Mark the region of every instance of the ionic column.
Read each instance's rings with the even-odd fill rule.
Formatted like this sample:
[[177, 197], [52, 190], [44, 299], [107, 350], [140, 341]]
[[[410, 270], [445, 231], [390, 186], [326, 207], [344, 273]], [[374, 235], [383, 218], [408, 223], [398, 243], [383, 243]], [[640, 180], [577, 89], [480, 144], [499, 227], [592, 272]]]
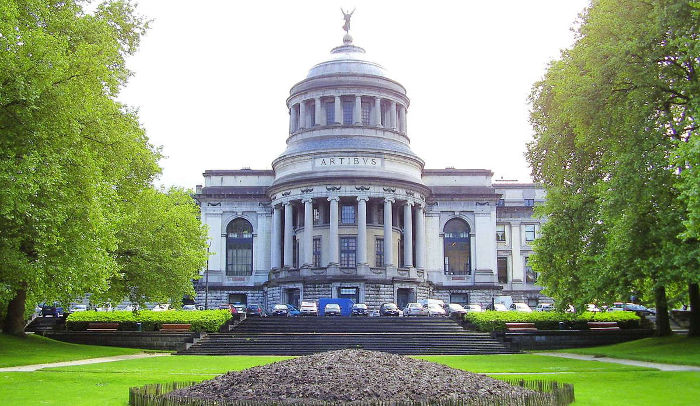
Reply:
[[353, 112], [354, 118], [353, 116], [354, 125], [362, 125], [361, 110], [361, 96], [356, 96], [355, 98], [354, 113]]
[[282, 208], [275, 206], [273, 214], [273, 222], [271, 240], [272, 240], [271, 247], [271, 269], [279, 269], [281, 260], [282, 226]]
[[396, 130], [397, 128], [397, 103], [394, 101], [391, 102], [390, 111], [390, 116], [389, 125], [391, 129]]
[[306, 111], [306, 105], [305, 101], [302, 101], [298, 104], [300, 105], [299, 116], [299, 124], [298, 128], [301, 129], [307, 128]]
[[404, 106], [400, 106], [399, 111], [399, 130], [400, 132], [405, 134], [407, 132], [406, 127], [406, 109]]
[[303, 245], [303, 267], [311, 267], [313, 263], [312, 249], [313, 231], [313, 206], [311, 197], [303, 200], [304, 206], [304, 222]]
[[366, 203], [369, 197], [363, 196], [357, 196], [358, 204], [358, 223], [357, 246], [357, 263], [362, 265], [367, 264], [367, 216]]
[[284, 227], [284, 268], [291, 268], [293, 265], [293, 239], [292, 241], [293, 233], [293, 221], [292, 204], [288, 202], [284, 204], [284, 218], [285, 222]]
[[381, 120], [382, 117], [381, 112], [381, 98], [379, 97], [375, 97], [374, 110], [374, 117], [375, 123], [373, 124], [377, 127], [382, 127]]
[[423, 269], [425, 268], [425, 250], [426, 246], [425, 241], [425, 224], [424, 209], [422, 205], [418, 204], [415, 211], [416, 244], [416, 268]]
[[412, 212], [412, 202], [408, 202], [404, 206], [404, 237], [403, 241], [404, 245], [404, 266], [409, 268], [413, 266], [413, 245]]
[[392, 231], [392, 208], [393, 198], [386, 197], [384, 201], [384, 266], [391, 266], [394, 264], [393, 257], [392, 252], [393, 254]]
[[322, 124], [325, 119], [323, 115], [322, 116], [321, 105], [321, 99], [320, 97], [316, 97], [314, 102], [315, 110], [315, 122], [312, 124], [316, 126], [319, 125], [324, 125]]
[[342, 112], [342, 108], [340, 96], [335, 96], [334, 99], [334, 105], [335, 109], [334, 116], [335, 124], [342, 124], [343, 122]]
[[293, 105], [291, 109], [290, 129], [290, 133], [291, 133], [295, 132], [298, 128], [298, 120], [297, 109]]
[[338, 204], [339, 198], [336, 196], [327, 198], [330, 203], [329, 236], [329, 265], [339, 265], [339, 255], [338, 222]]

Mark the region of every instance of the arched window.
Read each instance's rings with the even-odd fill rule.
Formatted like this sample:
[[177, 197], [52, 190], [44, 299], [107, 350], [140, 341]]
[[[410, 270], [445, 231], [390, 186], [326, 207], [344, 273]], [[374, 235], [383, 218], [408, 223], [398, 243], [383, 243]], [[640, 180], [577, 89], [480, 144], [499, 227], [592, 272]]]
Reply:
[[245, 276], [252, 275], [253, 265], [253, 229], [251, 223], [246, 220], [241, 218], [237, 218], [229, 223], [226, 229], [226, 276]]
[[469, 226], [464, 220], [457, 218], [452, 218], [444, 225], [444, 270], [445, 274], [458, 275], [466, 275], [471, 273], [470, 260], [470, 231]]

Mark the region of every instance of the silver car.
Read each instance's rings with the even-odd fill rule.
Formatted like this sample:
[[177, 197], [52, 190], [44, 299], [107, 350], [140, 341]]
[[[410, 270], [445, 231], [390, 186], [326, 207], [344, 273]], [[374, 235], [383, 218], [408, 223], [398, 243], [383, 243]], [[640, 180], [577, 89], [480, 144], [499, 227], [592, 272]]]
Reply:
[[341, 309], [339, 305], [340, 304], [333, 303], [329, 303], [325, 305], [324, 311], [324, 315], [327, 316], [341, 316]]
[[404, 317], [413, 316], [423, 316], [427, 315], [427, 313], [424, 309], [422, 305], [418, 303], [408, 303], [404, 309], [403, 312]]

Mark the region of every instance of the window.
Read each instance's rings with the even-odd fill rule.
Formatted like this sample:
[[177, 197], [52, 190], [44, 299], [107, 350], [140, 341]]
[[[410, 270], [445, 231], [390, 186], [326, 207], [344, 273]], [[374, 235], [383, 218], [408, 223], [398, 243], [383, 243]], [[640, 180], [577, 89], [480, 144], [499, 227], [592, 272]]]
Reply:
[[499, 207], [504, 207], [505, 205], [505, 200], [503, 199], [498, 199], [496, 206]]
[[375, 243], [375, 266], [378, 267], [383, 267], [384, 265], [384, 239], [382, 238], [376, 238]]
[[399, 238], [397, 242], [398, 244], [398, 264], [400, 268], [405, 267], [404, 254], [404, 248], [402, 243], [402, 239]]
[[292, 264], [293, 268], [299, 268], [299, 241], [295, 238], [297, 237], [293, 237], [292, 245], [293, 247], [293, 253]]
[[497, 224], [496, 227], [496, 241], [499, 242], [506, 242], [506, 240], [505, 225], [501, 224]]
[[229, 223], [226, 229], [226, 276], [247, 276], [252, 274], [253, 262], [253, 244], [252, 225], [246, 220], [242, 218], [238, 218]]
[[228, 303], [233, 304], [238, 304], [247, 305], [247, 296], [246, 294], [236, 293], [231, 293], [233, 294], [229, 294]]
[[497, 260], [498, 283], [504, 284], [508, 282], [508, 264], [507, 257], [498, 257]]
[[318, 206], [315, 206], [313, 209], [313, 215], [312, 213], [313, 219], [313, 224], [316, 225], [320, 224], [320, 210]]
[[356, 237], [340, 237], [340, 268], [354, 268], [356, 265]]
[[537, 276], [536, 272], [534, 272], [532, 268], [528, 263], [529, 257], [525, 257], [524, 260], [524, 265], [526, 277], [526, 283], [530, 284], [534, 284], [537, 280]]
[[[315, 107], [311, 107], [309, 112], [310, 118], [310, 126], [314, 126], [316, 122], [315, 109]], [[308, 105], [307, 108], [308, 110]]]
[[384, 223], [384, 206], [380, 204], [380, 205], [377, 206], [377, 223], [381, 225], [385, 224]]
[[325, 104], [326, 121], [327, 125], [331, 125], [331, 124], [335, 123], [335, 104], [332, 100], [331, 102], [326, 102]]
[[317, 268], [321, 267], [321, 241], [320, 237], [315, 237], [313, 240], [313, 267]]
[[341, 223], [344, 224], [355, 224], [355, 206], [351, 205], [342, 205], [341, 208]]
[[342, 102], [343, 112], [343, 125], [352, 125], [353, 123], [353, 118], [354, 102], [352, 101], [344, 101]]
[[371, 108], [370, 103], [366, 102], [362, 102], [361, 105], [361, 113], [362, 123], [365, 127], [370, 125], [370, 116]]
[[535, 239], [535, 225], [531, 224], [527, 225], [525, 225], [525, 240], [529, 242], [534, 241]]
[[533, 207], [534, 205], [534, 199], [524, 199], [524, 205], [528, 207]]
[[467, 293], [451, 293], [450, 296], [450, 303], [455, 303], [465, 305], [469, 304], [469, 294]]
[[444, 243], [443, 247], [444, 253], [444, 270], [445, 274], [456, 275], [464, 275], [471, 274], [470, 267], [470, 233], [469, 226], [464, 220], [457, 218], [448, 220], [444, 227]]

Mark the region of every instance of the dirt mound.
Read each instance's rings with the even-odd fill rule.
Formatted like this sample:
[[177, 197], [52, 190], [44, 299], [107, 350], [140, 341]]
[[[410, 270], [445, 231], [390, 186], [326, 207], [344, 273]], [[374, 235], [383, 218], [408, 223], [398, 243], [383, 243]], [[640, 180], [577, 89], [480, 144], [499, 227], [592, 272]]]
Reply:
[[228, 373], [211, 380], [172, 392], [166, 396], [206, 399], [224, 401], [247, 400], [251, 401], [296, 404], [312, 401], [321, 401], [347, 404], [377, 402], [432, 401], [454, 399], [466, 400], [477, 398], [520, 395], [534, 393], [528, 389], [511, 385], [488, 377], [430, 362], [381, 352], [358, 350], [340, 350], [311, 355]]

